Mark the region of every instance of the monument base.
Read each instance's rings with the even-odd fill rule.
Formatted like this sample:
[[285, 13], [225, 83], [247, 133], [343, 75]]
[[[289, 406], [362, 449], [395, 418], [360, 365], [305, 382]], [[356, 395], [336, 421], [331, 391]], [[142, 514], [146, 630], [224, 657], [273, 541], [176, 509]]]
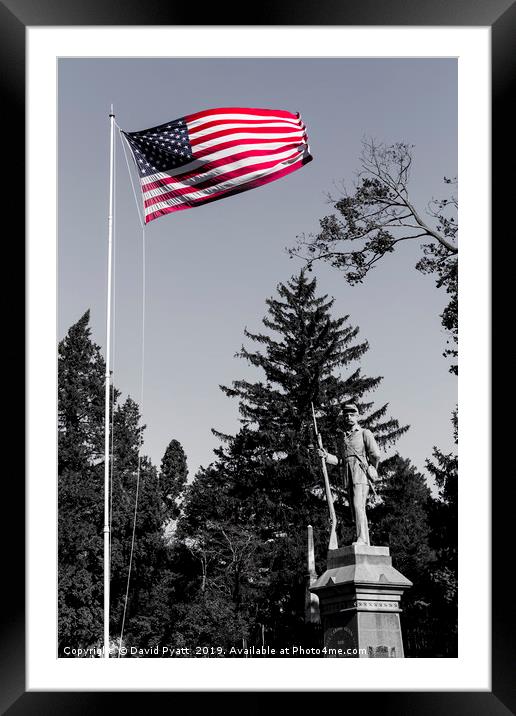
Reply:
[[349, 658], [404, 658], [400, 619], [400, 600], [403, 592], [413, 584], [393, 567], [388, 547], [377, 547], [360, 544], [328, 551], [327, 569], [309, 589], [319, 598], [321, 620], [323, 625], [325, 656]]

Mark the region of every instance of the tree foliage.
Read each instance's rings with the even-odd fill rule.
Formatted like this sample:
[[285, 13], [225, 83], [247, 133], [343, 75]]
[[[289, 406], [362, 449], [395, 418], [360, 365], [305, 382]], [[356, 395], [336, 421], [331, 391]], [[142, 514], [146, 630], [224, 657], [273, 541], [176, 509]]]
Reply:
[[87, 311], [71, 329], [58, 346], [58, 491], [59, 501], [58, 524], [58, 570], [59, 644], [74, 646], [94, 639], [102, 622], [101, 583], [94, 578], [100, 567], [99, 556], [102, 546], [102, 530], [97, 528], [102, 522], [102, 506], [99, 499], [104, 469], [99, 461], [103, 443], [102, 423], [104, 406], [104, 379], [105, 365], [98, 346], [90, 340], [89, 313]]
[[[441, 321], [449, 336], [444, 355], [454, 359], [457, 355], [457, 334], [458, 328], [457, 305], [458, 290], [457, 275], [457, 197], [453, 190], [457, 180], [444, 177], [444, 183], [452, 191], [444, 198], [430, 200], [425, 217], [410, 198], [409, 188], [413, 146], [406, 143], [381, 144], [364, 140], [357, 180], [352, 193], [343, 188], [343, 195], [337, 198], [328, 197], [336, 212], [320, 219], [320, 231], [316, 235], [300, 236], [295, 246], [289, 249], [290, 255], [303, 258], [310, 268], [315, 261], [324, 261], [341, 271], [350, 285], [361, 282], [385, 255], [393, 253], [404, 242], [420, 241], [422, 255], [415, 266], [421, 273], [434, 275], [437, 287], [444, 289], [448, 296], [448, 302], [441, 316]], [[453, 362], [449, 371], [457, 373], [457, 365]]]
[[390, 461], [384, 462], [381, 473], [382, 479], [377, 489], [381, 497], [381, 502], [375, 505], [370, 514], [372, 538], [375, 544], [389, 544], [397, 568], [409, 579], [413, 579], [422, 572], [432, 557], [429, 545], [430, 527], [428, 517], [428, 509], [431, 502], [431, 493], [424, 476], [406, 459], [397, 454]]
[[173, 438], [168, 445], [162, 458], [159, 476], [160, 487], [162, 498], [167, 507], [168, 512], [173, 519], [177, 518], [179, 514], [179, 507], [177, 502], [183, 491], [187, 481], [188, 472], [186, 456], [180, 442]]
[[[314, 447], [311, 404], [315, 405], [326, 447], [336, 452], [342, 427], [339, 404], [352, 399], [359, 408], [362, 425], [371, 429], [382, 447], [388, 451], [407, 428], [389, 415], [387, 403], [376, 407], [370, 395], [383, 379], [363, 375], [359, 364], [369, 346], [347, 316], [333, 317], [333, 300], [318, 294], [316, 280], [303, 271], [277, 287], [277, 293], [268, 300], [263, 332], [244, 331], [248, 344], [238, 352], [255, 375], [221, 387], [225, 394], [237, 400], [242, 425], [234, 436], [215, 431], [221, 440], [213, 462], [188, 483], [186, 457], [180, 443], [173, 438], [165, 450], [159, 471], [142, 452], [144, 429], [137, 403], [112, 389], [113, 427], [111, 494], [111, 640], [116, 643], [121, 631], [134, 526], [134, 548], [123, 644], [144, 648], [156, 646], [225, 648], [266, 643], [280, 648], [292, 644], [317, 645], [318, 635], [304, 621], [306, 587], [306, 525], [313, 525], [319, 572], [325, 563], [329, 529], [320, 462]], [[84, 647], [101, 644], [103, 612], [103, 437], [105, 364], [98, 346], [91, 341], [88, 312], [69, 331], [59, 345], [59, 654], [65, 646]], [[415, 583], [406, 598], [404, 622], [409, 655], [453, 655], [456, 648], [456, 537], [457, 459], [436, 450], [427, 465], [438, 486], [439, 498], [433, 498], [420, 472], [397, 454], [382, 460], [378, 499], [370, 500], [370, 520], [373, 543], [389, 543], [395, 565]], [[353, 527], [337, 467], [329, 472], [340, 522], [340, 544], [350, 544]], [[171, 537], [166, 532], [171, 520], [176, 525]], [[446, 628], [447, 640], [433, 637]]]
[[392, 445], [407, 428], [387, 414], [388, 405], [375, 407], [367, 395], [380, 384], [381, 377], [365, 377], [358, 363], [368, 348], [367, 341], [358, 341], [358, 328], [349, 324], [349, 316], [332, 318], [333, 299], [317, 295], [317, 282], [303, 271], [277, 287], [277, 295], [267, 300], [267, 314], [262, 321], [268, 332], [253, 333], [245, 329], [245, 336], [255, 347], [242, 347], [238, 354], [260, 375], [256, 381], [241, 379], [221, 388], [227, 396], [237, 399], [241, 418], [241, 429], [234, 437], [215, 431], [223, 441], [216, 453], [217, 461], [198, 473], [186, 493], [182, 515], [178, 523], [177, 540], [189, 550], [197, 567], [197, 579], [190, 582], [191, 593], [201, 592], [221, 595], [223, 589], [237, 616], [245, 615], [246, 637], [263, 625], [271, 641], [279, 645], [303, 637], [306, 558], [306, 527], [313, 524], [322, 560], [328, 539], [328, 520], [319, 460], [314, 449], [311, 404], [317, 405], [321, 430], [328, 444], [336, 442], [343, 427], [340, 406], [344, 401], [354, 400], [362, 413], [362, 423], [373, 430], [380, 445]]
[[[62, 655], [64, 647], [89, 647], [102, 638], [103, 612], [104, 439], [104, 397], [105, 363], [98, 345], [92, 342], [88, 311], [70, 329], [58, 347], [58, 560], [59, 650]], [[111, 495], [111, 596], [110, 631], [114, 640], [120, 634], [127, 582], [138, 482], [138, 507], [136, 515], [134, 549], [124, 635], [133, 643], [146, 646], [146, 640], [154, 641], [167, 627], [170, 618], [162, 619], [168, 610], [166, 606], [172, 592], [169, 564], [170, 560], [164, 536], [164, 526], [168, 507], [164, 502], [157, 470], [146, 456], [139, 456], [144, 428], [140, 423], [139, 407], [130, 397], [119, 405], [119, 391], [112, 389], [113, 414]], [[181, 478], [175, 488], [179, 496], [182, 483]]]
[[[382, 464], [382, 478], [377, 488], [380, 500], [370, 510], [371, 535], [374, 543], [389, 545], [394, 566], [414, 583], [404, 595], [402, 624], [406, 656], [438, 656], [453, 657], [457, 655], [457, 636], [456, 589], [457, 567], [446, 550], [451, 546], [446, 537], [453, 528], [455, 517], [442, 500], [433, 497], [423, 474], [417, 471], [410, 461], [397, 454]], [[445, 483], [453, 479], [453, 471], [444, 475], [445, 469], [442, 465]]]
[[[458, 572], [458, 455], [453, 452], [446, 454], [434, 446], [432, 460], [426, 460], [426, 467], [434, 478], [439, 491], [439, 499], [433, 502], [430, 514], [431, 524], [431, 543], [437, 555], [436, 566], [431, 576], [434, 587], [435, 599], [440, 609], [440, 620], [446, 636], [445, 648], [452, 653], [457, 651]], [[457, 410], [452, 415], [452, 421], [455, 441], [457, 445]]]
[[[310, 441], [312, 421], [311, 403], [319, 410], [326, 435], [335, 435], [342, 426], [340, 406], [347, 401], [355, 401], [360, 411], [362, 425], [372, 429], [380, 445], [393, 443], [408, 427], [400, 428], [397, 421], [386, 417], [387, 404], [373, 410], [373, 403], [367, 401], [367, 394], [378, 387], [382, 377], [363, 377], [358, 362], [370, 347], [367, 341], [356, 341], [360, 328], [349, 324], [349, 315], [334, 319], [331, 315], [334, 299], [316, 295], [317, 279], [309, 279], [304, 270], [289, 281], [277, 287], [278, 297], [267, 299], [268, 315], [262, 320], [269, 333], [251, 333], [246, 329], [244, 333], [257, 347], [252, 351], [243, 346], [237, 355], [262, 372], [263, 380], [254, 383], [244, 380], [234, 381], [231, 387], [221, 386], [226, 395], [238, 398], [242, 424], [258, 431], [263, 444], [273, 451], [285, 451], [289, 454], [305, 449]], [[345, 369], [349, 370], [345, 376], [340, 372]]]

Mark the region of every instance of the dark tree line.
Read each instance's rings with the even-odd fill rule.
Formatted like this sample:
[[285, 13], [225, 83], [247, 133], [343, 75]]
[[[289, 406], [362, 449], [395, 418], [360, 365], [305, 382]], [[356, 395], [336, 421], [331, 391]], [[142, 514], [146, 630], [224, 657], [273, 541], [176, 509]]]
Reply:
[[[90, 340], [89, 312], [86, 312], [61, 341], [58, 350], [58, 565], [59, 649], [94, 646], [101, 639], [103, 618], [102, 575], [103, 570], [104, 408], [104, 383], [105, 363], [98, 346]], [[134, 559], [130, 586], [125, 634], [126, 639], [151, 640], [159, 633], [160, 615], [171, 590], [168, 575], [170, 560], [164, 537], [166, 524], [177, 514], [175, 503], [186, 481], [185, 455], [176, 440], [168, 446], [160, 472], [146, 456], [142, 457], [140, 468], [139, 506], [136, 523]], [[138, 464], [138, 449], [141, 431], [139, 406], [129, 397], [121, 404], [119, 391], [112, 389], [113, 427], [111, 510], [111, 633], [114, 640], [120, 635], [127, 580], [133, 521]]]
[[[436, 451], [428, 465], [441, 493], [433, 498], [424, 478], [407, 460], [391, 452], [398, 438], [408, 429], [389, 414], [388, 405], [375, 405], [371, 395], [383, 378], [363, 376], [359, 362], [369, 346], [347, 316], [332, 316], [333, 300], [317, 293], [317, 283], [303, 271], [278, 287], [276, 295], [268, 299], [263, 332], [245, 332], [247, 343], [238, 354], [260, 375], [254, 380], [239, 379], [221, 389], [237, 402], [242, 423], [235, 436], [214, 431], [221, 441], [213, 462], [187, 483], [186, 457], [178, 440], [170, 441], [158, 470], [145, 455], [142, 459], [134, 559], [123, 642], [143, 648], [155, 645], [225, 647], [267, 644], [278, 647], [295, 643], [310, 644], [315, 636], [303, 621], [306, 586], [306, 525], [314, 526], [318, 571], [324, 570], [329, 528], [326, 503], [311, 423], [311, 402], [315, 404], [326, 447], [333, 450], [342, 427], [338, 404], [352, 399], [360, 409], [362, 425], [371, 429], [386, 452], [381, 468], [382, 481], [369, 509], [373, 544], [390, 544], [394, 563], [416, 586], [405, 596], [407, 654], [411, 656], [454, 655], [456, 647], [456, 461]], [[99, 642], [102, 630], [103, 417], [104, 363], [98, 347], [91, 341], [88, 312], [70, 330], [59, 346], [59, 645], [88, 646]], [[114, 388], [111, 635], [119, 637], [127, 580], [141, 425], [138, 405], [129, 397], [123, 402]], [[342, 544], [351, 543], [352, 527], [337, 467], [329, 474], [335, 492]]]

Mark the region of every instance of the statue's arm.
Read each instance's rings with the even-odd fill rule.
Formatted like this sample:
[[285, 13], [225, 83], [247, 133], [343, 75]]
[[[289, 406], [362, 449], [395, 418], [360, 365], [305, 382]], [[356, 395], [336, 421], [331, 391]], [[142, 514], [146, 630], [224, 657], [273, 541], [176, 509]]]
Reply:
[[338, 465], [338, 457], [330, 453], [327, 453], [326, 458], [326, 460], [327, 464], [334, 465]]
[[338, 458], [337, 456], [330, 453], [326, 450], [323, 448], [319, 448], [319, 455], [324, 458], [327, 464], [332, 465], [338, 465]]
[[371, 431], [365, 428], [364, 431], [363, 436], [369, 463], [373, 465], [376, 469], [380, 461], [380, 453], [379, 448], [373, 435]]

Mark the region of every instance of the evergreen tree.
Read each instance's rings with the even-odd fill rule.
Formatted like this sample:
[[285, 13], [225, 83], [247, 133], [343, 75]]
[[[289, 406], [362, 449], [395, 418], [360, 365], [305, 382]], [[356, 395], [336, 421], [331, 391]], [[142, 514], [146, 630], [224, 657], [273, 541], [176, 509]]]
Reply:
[[361, 424], [373, 430], [380, 445], [394, 442], [408, 428], [399, 428], [397, 421], [391, 419], [385, 420], [387, 404], [371, 412], [373, 403], [364, 400], [364, 396], [380, 384], [382, 377], [368, 378], [363, 376], [359, 367], [343, 378], [337, 372], [357, 362], [369, 348], [367, 341], [355, 343], [359, 328], [348, 325], [349, 315], [333, 320], [330, 313], [334, 300], [325, 296], [316, 296], [316, 279], [308, 279], [304, 270], [285, 284], [278, 284], [279, 298], [267, 298], [268, 314], [263, 320], [263, 324], [272, 334], [254, 333], [245, 330], [246, 337], [264, 347], [264, 351], [251, 351], [243, 347], [237, 355], [264, 372], [265, 382], [251, 383], [244, 380], [234, 381], [232, 388], [221, 387], [228, 396], [238, 397], [242, 423], [260, 431], [263, 440], [275, 450], [284, 450], [289, 453], [298, 447], [300, 438], [311, 424], [311, 401], [324, 413], [323, 420], [327, 434], [335, 435], [342, 426], [339, 406], [345, 401], [355, 401], [361, 414]]
[[[316, 278], [309, 280], [304, 271], [278, 287], [278, 297], [267, 299], [268, 315], [262, 320], [269, 333], [245, 333], [261, 350], [242, 348], [238, 355], [265, 374], [259, 382], [237, 380], [230, 387], [220, 386], [226, 394], [239, 400], [242, 428], [234, 437], [215, 432], [222, 438], [223, 446], [216, 451], [217, 461], [198, 474], [186, 494], [183, 516], [179, 520], [177, 538], [180, 543], [198, 536], [208, 521], [250, 531], [259, 546], [253, 556], [254, 570], [241, 575], [240, 604], [228, 594], [235, 612], [246, 614], [249, 634], [259, 625], [265, 625], [269, 638], [279, 645], [301, 637], [304, 631], [304, 597], [306, 582], [306, 526], [312, 523], [321, 562], [325, 557], [328, 535], [327, 512], [318, 456], [313, 447], [311, 402], [315, 404], [320, 414], [320, 428], [328, 447], [335, 445], [343, 428], [340, 404], [353, 399], [360, 411], [362, 424], [373, 431], [380, 445], [392, 444], [407, 428], [387, 416], [387, 404], [376, 408], [366, 395], [380, 384], [381, 378], [364, 377], [356, 364], [368, 349], [367, 341], [357, 342], [358, 328], [348, 325], [349, 316], [335, 319], [331, 317], [332, 300], [316, 294]], [[218, 563], [212, 560], [206, 567], [206, 583], [217, 577]], [[188, 588], [194, 591], [201, 588], [201, 576], [198, 570], [196, 580], [192, 577]], [[338, 491], [338, 473], [334, 471], [332, 481]], [[259, 582], [260, 590], [251, 588]]]
[[100, 352], [100, 347], [91, 341], [89, 323], [90, 314], [89, 310], [70, 328], [66, 337], [58, 345], [58, 435], [59, 457], [58, 469], [60, 474], [66, 470], [82, 469], [103, 454], [104, 383], [105, 363]]
[[180, 442], [173, 438], [167, 447], [161, 462], [161, 466], [159, 476], [160, 488], [163, 501], [167, 506], [170, 517], [176, 519], [179, 514], [178, 498], [181, 496], [187, 481], [188, 472], [186, 456]]
[[[105, 363], [98, 346], [91, 341], [87, 311], [60, 342], [58, 350], [59, 443], [58, 466], [59, 648], [61, 653], [64, 646], [85, 647], [101, 642], [103, 625], [103, 559], [104, 483], [104, 409]], [[139, 406], [130, 398], [118, 406], [119, 392], [113, 389], [112, 473], [111, 514], [111, 634], [115, 638], [120, 632], [130, 556], [138, 471], [140, 476], [133, 560], [124, 638], [133, 644], [146, 646], [166, 631], [169, 622], [161, 617], [158, 602], [166, 612], [171, 597], [170, 557], [166, 547], [163, 531], [166, 513], [156, 469], [147, 457], [138, 458], [144, 427], [140, 425]]]
[[423, 474], [419, 473], [409, 460], [397, 455], [382, 464], [381, 474], [382, 478], [377, 488], [381, 501], [370, 510], [371, 538], [373, 543], [379, 545], [389, 545], [397, 568], [406, 576], [413, 581], [420, 572], [425, 569], [432, 557], [432, 553], [429, 546], [430, 528], [428, 516], [431, 493]]
[[[235, 437], [228, 449], [229, 455], [219, 448], [217, 452], [219, 461], [205, 469], [201, 469], [192, 483], [187, 487], [173, 546], [176, 573], [181, 575], [177, 583], [182, 595], [181, 602], [174, 611], [176, 618], [175, 642], [188, 645], [188, 638], [201, 647], [216, 643], [228, 648], [247, 639], [256, 621], [260, 603], [264, 601], [266, 591], [270, 544], [262, 537], [265, 531], [263, 515], [264, 499], [269, 499], [265, 491], [252, 491], [259, 473], [255, 471], [260, 461], [252, 459], [254, 438], [244, 429]], [[224, 614], [207, 629], [206, 623], [216, 613]], [[197, 626], [188, 606], [193, 607], [198, 619]]]
[[[317, 282], [302, 271], [287, 283], [278, 285], [279, 298], [267, 299], [268, 314], [262, 321], [269, 332], [255, 334], [245, 330], [245, 336], [264, 349], [251, 351], [243, 347], [238, 355], [265, 373], [265, 381], [253, 383], [243, 380], [235, 381], [231, 388], [221, 387], [227, 395], [238, 398], [243, 425], [253, 432], [263, 456], [273, 460], [265, 479], [267, 486], [274, 485], [277, 503], [288, 505], [295, 513], [297, 522], [316, 525], [322, 496], [320, 463], [314, 451], [308, 449], [314, 442], [311, 403], [318, 407], [320, 428], [326, 445], [334, 452], [339, 452], [339, 437], [344, 427], [340, 408], [343, 402], [352, 401], [360, 408], [362, 426], [372, 430], [380, 446], [392, 445], [408, 427], [400, 427], [397, 421], [386, 416], [388, 404], [375, 408], [367, 398], [368, 393], [378, 387], [382, 377], [365, 377], [357, 364], [369, 347], [367, 341], [357, 342], [359, 328], [349, 324], [349, 316], [331, 318], [334, 299], [316, 295]], [[342, 504], [343, 499], [338, 471], [332, 470], [332, 480]], [[341, 525], [342, 537], [351, 529], [349, 511], [342, 511], [346, 518]], [[287, 456], [280, 460], [274, 460], [278, 454]]]
[[[436, 620], [440, 622], [442, 637], [439, 652], [452, 657], [457, 655], [458, 563], [458, 517], [457, 513], [458, 503], [458, 457], [456, 453], [445, 454], [434, 446], [433, 453], [433, 460], [426, 460], [427, 468], [434, 478], [439, 492], [439, 499], [433, 502], [431, 514], [432, 536], [432, 545], [437, 555], [436, 565], [430, 576], [434, 585]], [[457, 445], [457, 411], [454, 411], [452, 418], [455, 443]]]
[[424, 476], [406, 459], [397, 454], [381, 465], [382, 479], [377, 488], [380, 500], [370, 511], [371, 537], [373, 544], [389, 546], [394, 566], [413, 582], [413, 587], [406, 592], [403, 598], [403, 627], [406, 656], [432, 656], [435, 648], [436, 625], [435, 614], [435, 590], [430, 576], [436, 565], [436, 555], [431, 546], [431, 528], [430, 517], [434, 502]]
[[102, 503], [100, 498], [103, 475], [103, 467], [100, 461], [103, 449], [104, 382], [105, 365], [99, 346], [90, 341], [89, 310], [70, 329], [66, 337], [58, 345], [58, 567], [59, 645], [79, 646], [101, 636], [102, 626], [102, 585], [99, 559], [102, 548]]
[[158, 473], [148, 457], [141, 454], [145, 426], [140, 424], [140, 413], [138, 405], [130, 396], [115, 410], [113, 424], [113, 458], [111, 540], [111, 630], [114, 635], [119, 634], [122, 624], [134, 529], [134, 546], [131, 567], [124, 634], [124, 639], [134, 645], [141, 647], [152, 645], [166, 626], [157, 624], [151, 604], [155, 604], [154, 590], [158, 587], [163, 595], [168, 591], [162, 577], [170, 565], [164, 535], [166, 508], [162, 498]]
[[379, 501], [370, 509], [371, 540], [376, 545], [389, 545], [394, 564], [414, 585], [403, 597], [403, 618], [402, 622], [406, 655], [420, 657], [457, 656], [456, 570], [456, 512], [443, 497], [443, 485], [447, 482], [453, 495], [454, 471], [449, 468], [454, 459], [434, 449], [434, 455], [440, 455], [439, 467], [427, 461], [427, 466], [431, 471], [440, 470], [443, 481], [437, 476], [436, 483], [442, 487], [439, 499], [432, 496], [425, 479], [408, 460], [396, 455], [383, 463], [381, 471], [382, 478], [377, 487]]

